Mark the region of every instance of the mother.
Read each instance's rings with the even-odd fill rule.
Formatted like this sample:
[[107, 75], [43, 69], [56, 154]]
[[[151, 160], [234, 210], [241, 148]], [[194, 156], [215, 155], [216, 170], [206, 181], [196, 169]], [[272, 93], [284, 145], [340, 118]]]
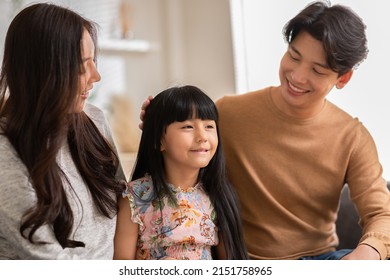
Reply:
[[116, 197], [120, 190], [120, 181], [124, 178], [108, 126], [102, 112], [86, 102], [95, 82], [101, 79], [96, 67], [96, 26], [71, 10], [51, 4], [41, 4], [29, 5], [13, 19], [7, 32], [0, 81], [0, 259], [111, 259], [113, 254], [113, 237], [115, 228]]

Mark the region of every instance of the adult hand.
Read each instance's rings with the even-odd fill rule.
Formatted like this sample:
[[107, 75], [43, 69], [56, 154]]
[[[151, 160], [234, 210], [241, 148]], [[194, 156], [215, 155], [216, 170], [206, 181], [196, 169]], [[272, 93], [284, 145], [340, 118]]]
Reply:
[[140, 117], [141, 123], [140, 122], [139, 127], [142, 131], [143, 127], [143, 122], [145, 114], [145, 111], [147, 107], [150, 103], [150, 102], [153, 98], [153, 96], [148, 96], [148, 97], [143, 103], [141, 107]]
[[380, 260], [380, 254], [375, 249], [368, 245], [364, 244], [360, 244], [350, 253], [342, 258], [342, 260]]

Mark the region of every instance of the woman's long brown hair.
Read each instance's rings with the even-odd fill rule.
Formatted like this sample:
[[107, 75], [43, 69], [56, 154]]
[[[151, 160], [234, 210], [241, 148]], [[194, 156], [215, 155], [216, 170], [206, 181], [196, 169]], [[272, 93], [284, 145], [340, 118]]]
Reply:
[[36, 193], [37, 205], [26, 212], [20, 228], [21, 234], [34, 243], [33, 236], [37, 229], [44, 225], [52, 225], [56, 237], [63, 248], [85, 246], [83, 241], [73, 240], [70, 235], [75, 220], [64, 190], [65, 184], [71, 184], [56, 161], [59, 150], [68, 141], [71, 154], [77, 168], [88, 187], [97, 208], [104, 215], [111, 218], [116, 214], [116, 195], [120, 186], [114, 178], [119, 165], [119, 161], [114, 150], [92, 121], [84, 112], [70, 114], [79, 91], [79, 77], [83, 70], [81, 52], [81, 42], [83, 31], [87, 30], [96, 44], [96, 28], [94, 23], [83, 18], [71, 10], [51, 4], [40, 4], [30, 5], [20, 12], [11, 23], [6, 36], [4, 54], [0, 78], [0, 116], [2, 129], [29, 172], [31, 183]]

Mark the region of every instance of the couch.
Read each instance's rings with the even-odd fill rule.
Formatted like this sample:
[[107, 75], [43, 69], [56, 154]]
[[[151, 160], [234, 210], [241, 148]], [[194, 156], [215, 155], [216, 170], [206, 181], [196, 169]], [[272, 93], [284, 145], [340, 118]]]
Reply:
[[[359, 224], [359, 218], [358, 213], [354, 205], [350, 199], [349, 194], [349, 190], [347, 186], [344, 186], [341, 196], [339, 212], [338, 213], [338, 218], [336, 222], [336, 231], [339, 238], [339, 244], [338, 249], [352, 249], [356, 247], [360, 239], [362, 232], [361, 228]], [[388, 189], [390, 190], [390, 180], [387, 184]]]

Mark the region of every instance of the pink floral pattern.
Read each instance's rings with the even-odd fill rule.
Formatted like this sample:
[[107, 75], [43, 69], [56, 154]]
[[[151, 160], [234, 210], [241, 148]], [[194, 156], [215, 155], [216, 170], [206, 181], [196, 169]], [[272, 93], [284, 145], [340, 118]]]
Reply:
[[170, 188], [177, 201], [177, 206], [167, 194], [163, 195], [161, 202], [154, 198], [152, 180], [148, 175], [140, 179], [130, 182], [123, 196], [128, 197], [132, 215], [131, 220], [139, 225], [139, 234], [138, 238], [136, 258], [145, 260], [170, 258], [179, 259], [212, 259], [211, 252], [211, 246], [216, 246], [218, 243], [218, 230], [216, 224], [216, 215], [213, 207], [201, 184], [198, 184], [190, 190], [184, 191], [177, 187], [169, 185]]

